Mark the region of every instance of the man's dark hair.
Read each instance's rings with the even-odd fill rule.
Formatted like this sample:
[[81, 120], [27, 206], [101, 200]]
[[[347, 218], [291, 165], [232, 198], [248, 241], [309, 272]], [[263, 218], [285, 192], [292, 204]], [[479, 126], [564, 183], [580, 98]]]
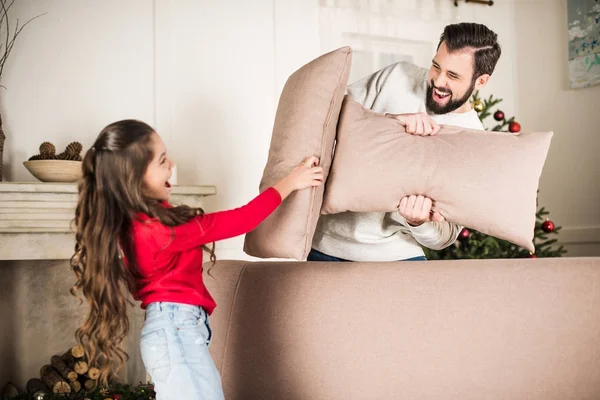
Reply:
[[472, 49], [474, 52], [474, 73], [473, 80], [484, 74], [491, 75], [501, 54], [501, 48], [497, 41], [497, 34], [482, 24], [470, 23], [459, 23], [446, 26], [440, 38], [438, 49], [444, 41], [445, 42], [449, 52], [452, 52], [465, 49]]

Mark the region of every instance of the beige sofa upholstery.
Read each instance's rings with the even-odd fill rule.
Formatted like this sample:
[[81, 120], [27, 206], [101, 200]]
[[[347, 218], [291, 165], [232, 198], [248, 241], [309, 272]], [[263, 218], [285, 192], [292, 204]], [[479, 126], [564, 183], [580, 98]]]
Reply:
[[556, 259], [488, 260], [388, 263], [324, 263], [220, 261], [205, 276], [207, 286], [219, 304], [211, 319], [215, 337], [210, 349], [221, 375], [227, 399], [325, 399], [330, 400], [369, 399], [502, 399], [579, 400], [600, 398], [600, 258], [560, 258]]

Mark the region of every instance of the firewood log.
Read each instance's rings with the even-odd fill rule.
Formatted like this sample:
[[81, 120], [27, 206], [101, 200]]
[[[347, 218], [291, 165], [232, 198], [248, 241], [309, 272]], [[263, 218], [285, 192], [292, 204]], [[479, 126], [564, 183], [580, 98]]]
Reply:
[[56, 355], [51, 358], [51, 365], [59, 372], [61, 376], [69, 381], [76, 381], [78, 376], [77, 372], [76, 372], [66, 364], [64, 360], [60, 356]]
[[83, 383], [85, 389], [89, 391], [95, 389], [97, 385], [97, 381], [95, 380], [89, 379], [85, 379]]
[[73, 368], [79, 375], [83, 375], [87, 373], [89, 369], [88, 364], [84, 361], [77, 361], [74, 366]]
[[42, 376], [52, 372], [58, 373], [54, 367], [50, 364], [45, 364], [47, 365], [42, 366], [40, 370], [40, 376]]
[[71, 386], [72, 392], [74, 392], [76, 393], [81, 391], [82, 387], [81, 383], [79, 381], [75, 380], [76, 381], [69, 382], [70, 386]]
[[68, 367], [74, 370], [78, 375], [84, 375], [88, 371], [89, 367], [86, 361], [74, 358], [70, 350], [61, 357]]
[[85, 348], [80, 344], [79, 344], [75, 346], [70, 350], [73, 357], [78, 358], [76, 359], [83, 358], [85, 355]]
[[46, 366], [42, 367], [42, 372], [41, 378], [44, 383], [51, 389], [53, 393], [71, 393], [71, 387], [59, 374], [50, 364]]
[[100, 376], [100, 371], [98, 368], [92, 367], [91, 367], [85, 375], [88, 378], [93, 380], [97, 380]]
[[37, 394], [41, 393], [45, 394], [49, 394], [49, 392], [48, 388], [45, 383], [40, 380], [41, 379], [34, 378], [29, 380], [26, 384], [26, 389], [28, 393], [33, 394]]

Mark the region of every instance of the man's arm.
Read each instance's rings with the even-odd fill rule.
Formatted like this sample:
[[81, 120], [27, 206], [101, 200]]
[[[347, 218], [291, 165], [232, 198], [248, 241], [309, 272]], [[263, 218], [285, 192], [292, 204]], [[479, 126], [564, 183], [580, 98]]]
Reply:
[[419, 244], [433, 250], [440, 250], [449, 246], [454, 243], [457, 239], [463, 227], [446, 221], [433, 221], [431, 222], [427, 222], [415, 227], [408, 225], [412, 235]]
[[398, 63], [388, 66], [349, 85], [347, 89], [348, 94], [356, 101], [360, 103], [365, 107], [371, 109], [381, 90], [393, 70], [398, 67]]
[[392, 219], [409, 229], [412, 236], [419, 244], [433, 250], [440, 250], [453, 244], [457, 239], [463, 227], [445, 220], [439, 221], [431, 221], [420, 223], [416, 226], [412, 225], [398, 212], [391, 213]]

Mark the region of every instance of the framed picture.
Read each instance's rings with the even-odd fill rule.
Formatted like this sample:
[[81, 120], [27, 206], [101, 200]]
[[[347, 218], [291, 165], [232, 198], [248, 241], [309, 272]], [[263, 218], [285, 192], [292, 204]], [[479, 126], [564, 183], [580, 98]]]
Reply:
[[569, 59], [568, 63], [570, 88], [575, 89], [588, 87], [600, 84], [600, 1], [596, 0], [568, 0], [568, 27]]

